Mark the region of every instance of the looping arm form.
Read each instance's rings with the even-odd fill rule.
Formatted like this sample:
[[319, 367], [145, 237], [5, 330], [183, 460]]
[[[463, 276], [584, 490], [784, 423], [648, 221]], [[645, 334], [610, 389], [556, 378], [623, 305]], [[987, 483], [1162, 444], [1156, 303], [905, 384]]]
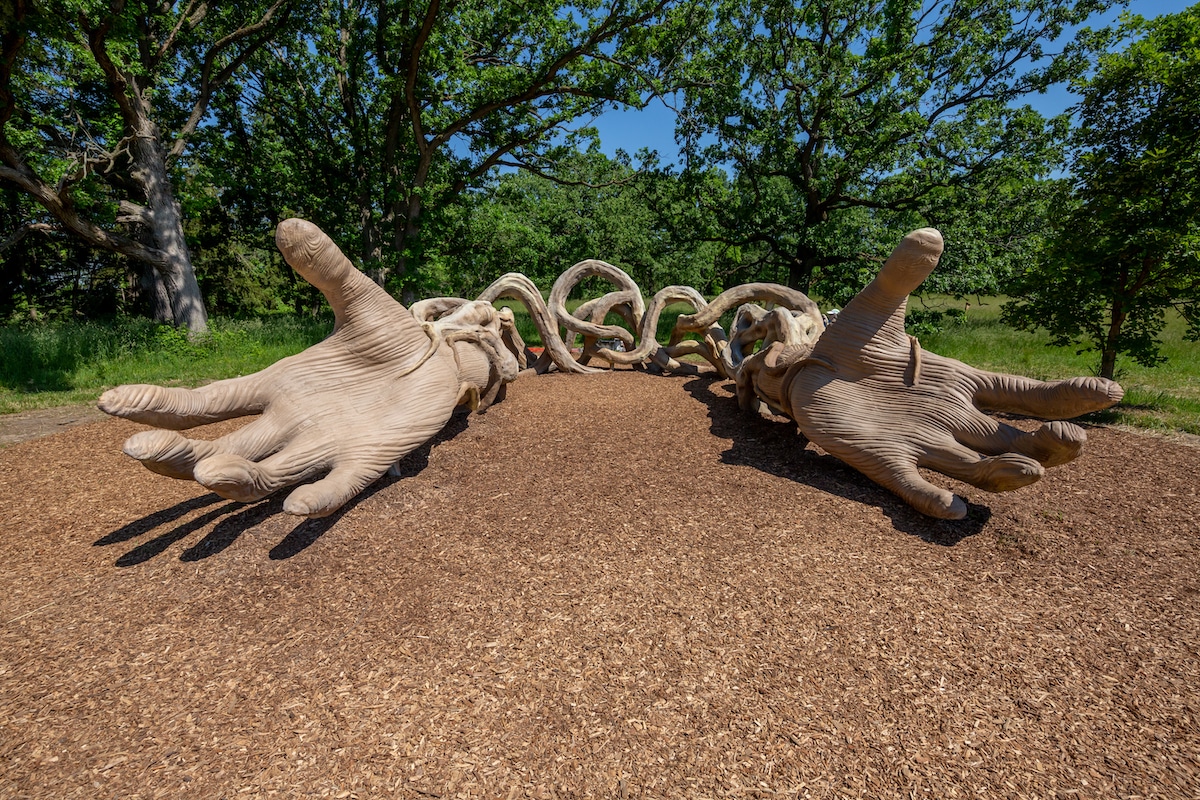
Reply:
[[[930, 469], [990, 491], [1003, 491], [1026, 485], [1078, 455], [1087, 437], [1081, 427], [1055, 420], [1029, 434], [986, 415], [988, 410], [1059, 420], [1111, 406], [1123, 396], [1118, 384], [1096, 377], [1047, 382], [986, 372], [923, 350], [903, 329], [907, 297], [929, 275], [940, 257], [943, 239], [935, 229], [921, 229], [906, 236], [875, 278], [826, 330], [818, 306], [799, 291], [761, 282], [735, 287], [708, 301], [690, 286], [667, 286], [646, 303], [638, 285], [622, 270], [601, 260], [582, 261], [559, 276], [546, 303], [536, 285], [519, 273], [504, 274], [475, 300], [436, 297], [405, 308], [355, 268], [330, 239], [313, 224], [291, 219], [279, 225], [276, 242], [291, 267], [325, 294], [335, 313], [335, 330], [325, 341], [256, 373], [190, 390], [136, 384], [107, 391], [98, 403], [105, 412], [154, 426], [128, 439], [123, 450], [154, 472], [199, 483], [225, 497], [247, 503], [288, 488], [285, 511], [314, 518], [334, 512], [443, 427], [457, 407], [486, 408], [521, 371], [597, 372], [588, 362], [598, 357], [614, 365], [696, 370], [681, 357], [701, 355], [721, 377], [733, 379], [741, 408], [790, 416], [807, 438], [930, 516], [961, 519], [967, 511], [962, 499], [924, 479], [919, 469]], [[502, 298], [524, 304], [545, 346], [536, 359], [519, 335], [512, 310], [494, 306]], [[249, 414], [259, 417], [236, 431], [213, 441], [189, 439], [176, 431]], [[611, 281], [616, 290], [568, 312], [565, 303], [572, 289], [588, 276]], [[655, 338], [662, 312], [676, 302], [689, 305], [694, 313], [679, 316], [665, 345]], [[628, 328], [604, 322], [612, 312], [623, 318]], [[600, 346], [602, 340], [621, 341], [624, 351]], [[720, 320], [732, 311], [734, 321], [726, 331]]]

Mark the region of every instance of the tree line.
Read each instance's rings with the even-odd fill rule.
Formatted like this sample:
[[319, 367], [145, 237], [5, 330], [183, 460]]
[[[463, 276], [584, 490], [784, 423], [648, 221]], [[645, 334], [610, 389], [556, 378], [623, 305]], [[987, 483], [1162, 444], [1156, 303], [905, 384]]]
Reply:
[[[0, 312], [5, 318], [138, 312], [202, 333], [210, 312], [230, 315], [319, 308], [319, 296], [294, 278], [270, 245], [275, 224], [292, 215], [314, 220], [370, 275], [405, 301], [434, 294], [471, 295], [504, 271], [522, 270], [544, 286], [574, 261], [594, 257], [617, 263], [648, 289], [681, 282], [711, 293], [748, 280], [781, 281], [839, 305], [863, 286], [902, 232], [925, 224], [942, 228], [950, 247], [929, 291], [1013, 294], [1008, 320], [1102, 350], [1102, 371], [1111, 375], [1116, 351], [1152, 364], [1164, 309], [1175, 305], [1198, 331], [1197, 220], [1198, 10], [1150, 21], [1126, 15], [1116, 30], [1080, 28], [1114, 0], [522, 0], [246, 0], [235, 5], [201, 0], [16, 0], [0, 11]], [[591, 120], [609, 108], [637, 108], [664, 98], [675, 104], [681, 164], [665, 164], [652, 152], [601, 154]], [[1049, 86], [1074, 81], [1080, 96], [1075, 119], [1042, 117], [1026, 101]]]

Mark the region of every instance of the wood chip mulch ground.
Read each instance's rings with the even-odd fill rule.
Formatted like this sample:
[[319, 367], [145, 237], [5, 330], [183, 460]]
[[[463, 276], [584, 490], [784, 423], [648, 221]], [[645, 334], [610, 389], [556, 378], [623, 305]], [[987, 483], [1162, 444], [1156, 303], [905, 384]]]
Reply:
[[[970, 515], [960, 523], [929, 520], [796, 437], [794, 428], [741, 414], [726, 382], [624, 373], [523, 378], [487, 414], [457, 418], [441, 438], [334, 518], [306, 522], [282, 514], [279, 499], [246, 506], [149, 473], [119, 451], [138, 426], [112, 419], [0, 449], [0, 796], [11, 798], [399, 797], [404, 798], [891, 798], [1192, 798], [1200, 796], [1200, 497], [1200, 450], [1164, 440], [1093, 428], [1084, 456], [1024, 490], [996, 496], [945, 481], [970, 500]], [[201, 431], [215, 437], [236, 422]]]

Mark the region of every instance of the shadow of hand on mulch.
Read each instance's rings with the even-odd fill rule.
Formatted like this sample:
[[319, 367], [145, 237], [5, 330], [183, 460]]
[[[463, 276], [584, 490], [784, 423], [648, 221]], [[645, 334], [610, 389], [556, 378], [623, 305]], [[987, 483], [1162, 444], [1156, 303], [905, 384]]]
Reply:
[[[251, 505], [227, 500], [222, 506], [189, 520], [137, 546], [116, 560], [115, 566], [126, 567], [143, 563], [165, 552], [170, 546], [212, 523], [216, 523], [205, 537], [181, 553], [180, 560], [187, 562], [198, 561], [216, 555], [231, 546], [243, 533], [283, 513], [283, 501], [290, 488]], [[452, 438], [467, 427], [468, 415], [455, 415], [439, 434], [400, 461], [395, 474], [383, 476], [334, 513], [326, 517], [302, 519], [270, 552], [268, 557], [275, 560], [287, 559], [305, 550], [361, 502], [407, 477], [415, 476], [427, 467], [432, 447]], [[216, 494], [209, 494], [184, 501], [127, 524], [95, 541], [93, 546], [107, 546], [131, 540], [224, 500]]]
[[793, 421], [773, 421], [739, 409], [732, 384], [716, 377], [705, 376], [686, 382], [683, 387], [691, 396], [707, 407], [713, 436], [732, 440], [732, 446], [721, 455], [722, 463], [749, 466], [772, 475], [808, 485], [825, 492], [859, 502], [879, 507], [891, 520], [896, 529], [937, 545], [953, 546], [963, 539], [979, 532], [991, 517], [991, 510], [985, 506], [969, 502], [967, 517], [962, 520], [939, 520], [922, 515], [895, 496], [831, 455], [819, 453], [807, 444]]

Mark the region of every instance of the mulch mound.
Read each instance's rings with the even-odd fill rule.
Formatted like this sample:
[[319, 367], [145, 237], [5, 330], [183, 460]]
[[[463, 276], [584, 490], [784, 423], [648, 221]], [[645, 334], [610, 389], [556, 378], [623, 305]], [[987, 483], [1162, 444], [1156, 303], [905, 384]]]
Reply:
[[[119, 451], [137, 425], [108, 419], [0, 450], [0, 796], [33, 798], [282, 797], [692, 798], [717, 797], [1200, 797], [1200, 614], [1200, 450], [1161, 440], [1094, 428], [1083, 456], [1023, 490], [997, 496], [946, 481], [970, 501], [969, 518], [955, 523], [924, 518], [856, 473], [798, 439], [794, 427], [741, 414], [727, 382], [626, 373], [521, 378], [487, 414], [455, 418], [444, 435], [334, 518], [306, 521], [283, 515], [279, 499], [243, 506], [148, 472]], [[237, 424], [223, 423], [200, 433], [216, 436]]]

